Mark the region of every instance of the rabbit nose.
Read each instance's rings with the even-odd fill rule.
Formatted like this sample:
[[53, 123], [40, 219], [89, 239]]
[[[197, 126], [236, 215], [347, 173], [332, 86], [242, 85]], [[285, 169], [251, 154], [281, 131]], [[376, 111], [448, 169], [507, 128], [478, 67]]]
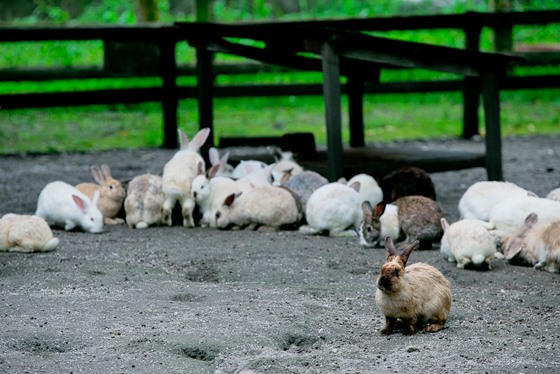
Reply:
[[377, 284], [378, 288], [383, 291], [390, 290], [391, 288], [391, 282], [389, 278], [384, 277], [380, 277]]

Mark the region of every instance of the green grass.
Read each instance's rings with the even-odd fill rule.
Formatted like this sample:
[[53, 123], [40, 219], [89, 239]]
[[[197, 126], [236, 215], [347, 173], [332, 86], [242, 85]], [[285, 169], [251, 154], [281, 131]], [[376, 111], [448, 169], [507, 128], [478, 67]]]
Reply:
[[[78, 151], [161, 146], [163, 137], [161, 108], [158, 102], [134, 105], [118, 105], [0, 111], [0, 153]], [[460, 93], [435, 93], [431, 94], [399, 94], [367, 96], [364, 103], [366, 142], [405, 139], [455, 137], [461, 134], [462, 102]], [[292, 132], [313, 132], [319, 145], [325, 143], [324, 111], [322, 97], [233, 98], [215, 99], [215, 138], [231, 136], [271, 136]], [[488, 11], [486, 1], [455, 2], [443, 8], [434, 8], [435, 2], [426, 1], [416, 4], [390, 0], [372, 0], [360, 2], [343, 2], [334, 0], [314, 1], [312, 7], [297, 14], [279, 15], [270, 2], [254, 0], [255, 8], [252, 13], [247, 7], [248, 2], [240, 2], [238, 7], [226, 6], [226, 1], [212, 1], [215, 20], [228, 22], [273, 19], [310, 19], [384, 16], [402, 14], [460, 13], [468, 10]], [[0, 43], [0, 69], [41, 67], [45, 68], [99, 66], [103, 65], [103, 44], [99, 41], [76, 42]], [[560, 89], [502, 92], [502, 126], [504, 135], [558, 132], [560, 120]], [[16, 22], [21, 25], [32, 25], [45, 20], [55, 24], [131, 24], [135, 22], [132, 2], [106, 0], [92, 3], [78, 19], [72, 20], [62, 9], [48, 5], [32, 15]], [[153, 86], [161, 84], [159, 78], [137, 78], [133, 79], [107, 79], [69, 80], [53, 82], [0, 82], [0, 93], [48, 92]], [[218, 76], [217, 84], [278, 83], [321, 82], [320, 73], [272, 73], [250, 75]], [[404, 31], [374, 34], [393, 38], [458, 47], [464, 47], [464, 35], [457, 30]], [[514, 42], [523, 44], [556, 43], [560, 28], [558, 24], [538, 27], [524, 26], [514, 28]], [[382, 81], [396, 81], [451, 78], [450, 74], [436, 73], [419, 70], [383, 71]], [[179, 126], [191, 135], [198, 129], [197, 106], [195, 100], [181, 100], [179, 112]], [[195, 51], [182, 42], [177, 46], [177, 61], [182, 64], [193, 63]], [[515, 69], [516, 74], [560, 74], [560, 66]], [[556, 1], [524, 1], [522, 10], [557, 9]], [[171, 16], [165, 0], [160, 5], [161, 21], [193, 20], [192, 14]], [[481, 38], [482, 50], [491, 50], [493, 46], [491, 31], [484, 29]], [[347, 103], [343, 98], [343, 140], [348, 142]], [[219, 54], [217, 62], [238, 62], [239, 58]], [[179, 85], [194, 85], [194, 77], [180, 77]]]
[[[3, 112], [0, 130], [0, 152], [4, 154], [27, 152], [84, 151], [161, 146], [163, 139], [161, 109], [156, 102], [136, 105], [123, 105], [17, 110]], [[461, 134], [462, 109], [460, 93], [441, 94], [367, 95], [364, 104], [366, 142], [372, 142], [405, 139], [455, 137]], [[215, 99], [215, 129], [214, 138], [233, 136], [273, 136], [291, 132], [313, 132], [318, 144], [325, 144], [326, 138], [322, 97], [279, 97], [275, 98], [231, 98]], [[560, 120], [560, 89], [552, 90], [502, 92], [502, 127], [504, 136], [537, 133], [558, 133]], [[195, 133], [198, 127], [196, 100], [181, 100], [179, 112], [179, 126], [189, 134]], [[348, 143], [348, 130], [346, 101], [343, 99], [343, 140]]]

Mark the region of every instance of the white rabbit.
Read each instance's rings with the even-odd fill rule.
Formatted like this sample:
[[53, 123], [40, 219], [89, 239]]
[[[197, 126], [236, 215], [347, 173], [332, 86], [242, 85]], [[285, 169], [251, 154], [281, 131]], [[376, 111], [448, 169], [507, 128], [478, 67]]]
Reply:
[[268, 168], [267, 164], [261, 161], [255, 160], [242, 160], [234, 169], [231, 175], [232, 179], [239, 179], [247, 175], [262, 169]]
[[560, 201], [560, 188], [553, 189], [555, 190], [550, 191], [546, 197], [548, 199], [554, 200], [556, 201]]
[[203, 228], [209, 226], [210, 219], [213, 209], [215, 210], [217, 205], [220, 205], [224, 198], [231, 193], [235, 193], [240, 192], [238, 185], [233, 179], [223, 176], [216, 176], [221, 165], [214, 165], [204, 174], [197, 175], [193, 181], [191, 193], [197, 205], [202, 216], [200, 224]]
[[257, 187], [270, 186], [272, 181], [271, 173], [274, 165], [268, 165], [263, 168], [259, 168], [247, 174], [236, 180], [236, 182], [240, 191], [245, 192]]
[[234, 168], [231, 164], [228, 164], [228, 161], [230, 153], [229, 151], [225, 153], [220, 157], [218, 149], [212, 146], [209, 150], [209, 160], [212, 166], [218, 166], [218, 169], [215, 175], [218, 176], [224, 176], [231, 177], [233, 172]]
[[536, 196], [535, 194], [520, 187], [510, 182], [488, 181], [482, 181], [475, 183], [468, 188], [462, 196], [459, 202], [458, 206], [461, 218], [468, 219], [477, 219], [483, 221], [489, 221], [490, 216], [490, 212], [497, 203], [507, 198], [520, 198], [528, 196]]
[[539, 218], [537, 214], [531, 212], [526, 218], [523, 224], [515, 234], [511, 235], [507, 235], [502, 238], [502, 250], [506, 259], [513, 264], [534, 266], [536, 269], [540, 269], [557, 274], [560, 270], [560, 220], [545, 222], [538, 222]]
[[303, 168], [294, 160], [293, 152], [289, 151], [283, 151], [277, 147], [268, 147], [269, 152], [273, 155], [276, 161], [272, 169], [272, 176], [273, 180], [272, 184], [277, 186], [281, 185], [283, 178], [285, 181], [286, 176], [291, 177], [299, 174], [303, 172]]
[[369, 201], [372, 206], [375, 206], [383, 200], [383, 193], [380, 187], [375, 179], [371, 176], [367, 174], [361, 173], [363, 174], [358, 174], [352, 177], [346, 184], [351, 185], [355, 182], [360, 182], [360, 190], [359, 192], [362, 203], [364, 201]]
[[329, 183], [327, 179], [318, 173], [313, 171], [304, 171], [298, 174], [282, 180], [281, 186], [289, 189], [299, 197], [302, 207], [303, 214], [305, 215], [306, 211], [306, 205], [313, 192], [319, 188]]
[[99, 198], [99, 191], [95, 192], [92, 201], [84, 194], [71, 185], [61, 181], [56, 181], [48, 184], [44, 187], [39, 196], [37, 206], [36, 215], [43, 218], [52, 225], [64, 227], [64, 229], [68, 231], [78, 227], [85, 231], [92, 233], [100, 233], [103, 229], [103, 216], [97, 206]]
[[358, 182], [350, 186], [336, 182], [322, 186], [313, 192], [308, 201], [306, 207], [306, 217], [307, 225], [301, 226], [299, 231], [305, 234], [321, 234], [327, 232], [329, 236], [355, 236], [363, 217], [361, 206], [361, 199], [359, 194], [360, 186]]
[[494, 234], [501, 237], [507, 234], [511, 234], [516, 232], [520, 226], [522, 226], [527, 216], [531, 213], [536, 213], [539, 217], [539, 221], [546, 222], [556, 220], [560, 220], [560, 202], [549, 199], [529, 196], [523, 196], [504, 199], [495, 205], [490, 212], [490, 224], [493, 229]]
[[59, 240], [53, 237], [53, 234], [47, 222], [42, 218], [38, 216], [11, 214], [6, 214], [0, 220], [0, 251], [17, 252], [27, 252], [50, 251], [54, 250], [59, 245]]
[[164, 197], [162, 189], [162, 177], [150, 174], [144, 174], [134, 177], [128, 184], [127, 191], [127, 195], [124, 202], [124, 207], [126, 215], [126, 223], [131, 228], [143, 229], [153, 225], [158, 225], [163, 223], [163, 207]]
[[191, 185], [194, 178], [205, 171], [205, 163], [199, 152], [200, 147], [204, 144], [210, 133], [209, 127], [199, 130], [190, 143], [187, 136], [183, 131], [179, 130], [181, 148], [166, 164], [163, 171], [162, 180], [162, 188], [165, 198], [163, 206], [163, 222], [170, 226], [172, 225], [172, 211], [177, 202], [181, 205], [184, 227], [194, 227], [193, 213], [195, 206], [195, 202], [191, 195]]
[[232, 226], [241, 227], [248, 227], [264, 226], [269, 228], [278, 229], [288, 226], [297, 224], [301, 219], [301, 213], [295, 196], [289, 190], [279, 187], [269, 185], [269, 186], [256, 187], [246, 192], [234, 193], [229, 194], [223, 201], [221, 209], [217, 210], [212, 218], [215, 222], [216, 227], [224, 229]]
[[472, 263], [475, 267], [480, 267], [483, 263], [487, 264], [488, 269], [491, 269], [491, 263], [494, 258], [504, 258], [498, 251], [497, 253], [496, 238], [488, 232], [488, 224], [482, 221], [470, 219], [466, 219], [458, 221], [450, 225], [445, 218], [441, 218], [441, 225], [444, 231], [441, 241], [440, 252], [449, 262], [457, 262], [457, 268], [464, 268]]

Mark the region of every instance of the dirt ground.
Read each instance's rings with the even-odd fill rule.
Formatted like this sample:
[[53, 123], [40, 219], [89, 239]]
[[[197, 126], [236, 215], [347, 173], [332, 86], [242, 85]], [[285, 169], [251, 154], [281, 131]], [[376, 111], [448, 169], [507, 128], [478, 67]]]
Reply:
[[[438, 333], [380, 336], [383, 319], [374, 302], [374, 281], [385, 258], [384, 250], [360, 248], [357, 238], [309, 237], [296, 232], [272, 232], [224, 231], [176, 226], [133, 231], [123, 225], [110, 227], [102, 234], [54, 231], [61, 243], [56, 251], [44, 254], [0, 253], [0, 373], [237, 373], [246, 369], [261, 373], [560, 373], [560, 275], [512, 265], [496, 260], [491, 271], [460, 270], [443, 259], [437, 249], [412, 253], [410, 263], [421, 261], [437, 266], [452, 284], [453, 304], [447, 327]], [[89, 164], [109, 163], [115, 177], [124, 180], [145, 172], [159, 173], [174, 151], [152, 149], [91, 153], [0, 157], [0, 213], [34, 213], [39, 192], [49, 181], [62, 180], [72, 183], [90, 180]], [[504, 177], [542, 196], [560, 185], [560, 135], [504, 139]], [[451, 221], [458, 219], [457, 201], [468, 186], [487, 177], [482, 168], [432, 174], [439, 199]], [[452, 140], [453, 148], [480, 148], [482, 143]], [[414, 143], [428, 147], [449, 146], [450, 142], [430, 141]]]

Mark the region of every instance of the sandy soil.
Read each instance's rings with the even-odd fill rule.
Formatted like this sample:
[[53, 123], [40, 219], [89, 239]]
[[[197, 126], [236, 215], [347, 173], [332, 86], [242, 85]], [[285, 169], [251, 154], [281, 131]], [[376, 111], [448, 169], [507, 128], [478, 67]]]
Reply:
[[[133, 231], [122, 225], [109, 227], [101, 235], [55, 230], [61, 244], [56, 251], [44, 254], [0, 253], [0, 373], [33, 373], [237, 373], [247, 368], [259, 373], [556, 373], [560, 372], [560, 276], [496, 261], [491, 271], [462, 270], [442, 259], [437, 249], [412, 253], [410, 263], [421, 261], [437, 266], [452, 283], [453, 305], [446, 329], [432, 334], [379, 336], [384, 321], [374, 302], [375, 279], [385, 258], [384, 250], [360, 248], [357, 238], [306, 237], [296, 232], [233, 232], [175, 226]], [[145, 172], [159, 173], [173, 151], [155, 149], [95, 153], [0, 157], [0, 213], [33, 213], [40, 190], [46, 183], [58, 179], [73, 183], [90, 180], [89, 164], [109, 163], [115, 177], [125, 180]], [[560, 135], [504, 139], [504, 166], [506, 178], [542, 196], [560, 185]], [[439, 199], [451, 221], [458, 219], [457, 201], [470, 184], [486, 178], [484, 169], [473, 169], [432, 174]], [[478, 148], [480, 143], [453, 141], [455, 147]], [[429, 148], [442, 142], [416, 142]]]

